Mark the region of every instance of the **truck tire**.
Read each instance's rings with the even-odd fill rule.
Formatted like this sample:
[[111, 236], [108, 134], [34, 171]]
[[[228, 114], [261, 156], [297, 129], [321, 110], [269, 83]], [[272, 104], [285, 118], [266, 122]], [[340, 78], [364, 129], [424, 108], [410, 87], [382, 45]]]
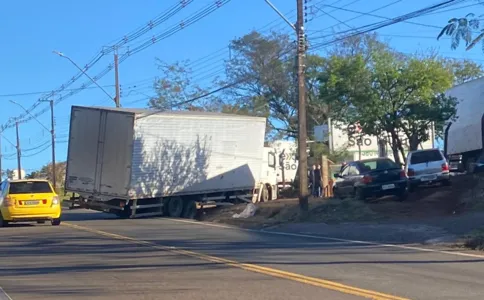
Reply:
[[260, 202], [268, 202], [270, 200], [270, 196], [268, 188], [266, 185], [264, 185], [261, 190], [261, 193]]
[[168, 213], [170, 217], [178, 218], [182, 215], [183, 211], [183, 200], [179, 197], [174, 197], [169, 200], [168, 207]]
[[197, 205], [195, 201], [194, 200], [190, 200], [186, 202], [184, 206], [183, 215], [182, 213], [183, 218], [192, 219], [193, 219], [196, 217], [197, 211]]
[[476, 159], [473, 157], [469, 157], [466, 161], [465, 168], [466, 173], [471, 174], [473, 174], [475, 169], [475, 165]]

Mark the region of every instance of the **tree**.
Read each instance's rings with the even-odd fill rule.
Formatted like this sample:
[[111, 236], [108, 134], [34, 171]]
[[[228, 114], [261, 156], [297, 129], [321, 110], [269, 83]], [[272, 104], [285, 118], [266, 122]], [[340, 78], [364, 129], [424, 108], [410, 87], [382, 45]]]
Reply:
[[473, 37], [473, 31], [479, 29], [480, 25], [480, 19], [476, 17], [474, 13], [468, 13], [465, 17], [457, 18], [453, 18], [449, 20], [447, 25], [443, 28], [437, 37], [438, 40], [443, 36], [447, 36], [451, 38], [451, 49], [455, 50], [464, 42], [467, 50], [471, 49], [481, 41], [484, 50], [484, 42], [482, 39], [484, 36], [484, 29], [475, 37]]
[[[52, 182], [53, 180], [53, 172], [52, 163], [43, 166], [40, 170], [31, 172], [30, 174], [26, 175], [26, 179], [46, 179]], [[57, 187], [63, 189], [65, 185], [66, 167], [67, 166], [66, 162], [58, 162], [60, 163], [56, 163], [56, 182], [58, 186]]]
[[14, 171], [10, 169], [6, 169], [8, 170], [3, 170], [0, 177], [1, 178], [5, 177], [9, 179], [12, 179], [14, 175]]
[[[295, 42], [287, 35], [273, 32], [267, 35], [254, 31], [242, 37], [231, 42], [232, 58], [226, 62], [226, 82], [241, 82], [227, 91], [225, 95], [234, 102], [245, 107], [251, 107], [254, 112], [268, 116], [268, 126], [274, 133], [271, 137], [295, 137], [297, 133], [297, 77], [295, 60], [296, 54]], [[306, 61], [308, 116], [308, 131], [312, 130], [313, 125], [322, 123], [326, 121], [327, 111], [318, 98], [319, 84], [317, 77], [324, 63], [324, 59], [315, 55], [308, 55]]]
[[[157, 59], [158, 69], [165, 75], [154, 82], [154, 88], [157, 96], [152, 98], [148, 101], [148, 106], [153, 109], [166, 110], [182, 110], [205, 111], [219, 111], [222, 105], [221, 99], [215, 96], [201, 97], [210, 91], [201, 87], [192, 81], [192, 72], [189, 61], [183, 61], [170, 64]], [[201, 99], [195, 99], [199, 97]]]
[[466, 59], [462, 60], [452, 59], [444, 59], [444, 63], [450, 70], [454, 76], [454, 85], [458, 85], [471, 80], [479, 78], [484, 75], [484, 72], [481, 64], [478, 64], [470, 60]]
[[410, 150], [415, 150], [420, 143], [429, 139], [427, 132], [432, 124], [439, 126], [452, 117], [455, 113], [456, 100], [441, 94], [452, 85], [453, 75], [445, 65], [440, 60], [432, 59], [420, 59], [397, 54], [393, 51], [381, 48], [372, 52], [369, 57], [361, 54], [342, 56], [332, 56], [328, 62], [325, 73], [320, 75], [321, 85], [320, 97], [326, 100], [335, 119], [346, 124], [360, 123], [364, 133], [386, 138], [392, 149], [395, 161], [400, 164], [400, 154], [405, 158], [405, 140], [402, 135], [408, 140]]

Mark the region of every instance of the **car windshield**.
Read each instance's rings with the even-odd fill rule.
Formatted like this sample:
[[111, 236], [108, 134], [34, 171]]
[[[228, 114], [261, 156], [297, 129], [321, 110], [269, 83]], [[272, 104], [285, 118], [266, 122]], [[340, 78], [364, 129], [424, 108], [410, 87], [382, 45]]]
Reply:
[[359, 162], [361, 169], [362, 169], [368, 172], [372, 171], [385, 170], [391, 169], [400, 168], [396, 163], [389, 159], [377, 159], [379, 160], [363, 161]]
[[40, 181], [27, 181], [25, 182], [11, 182], [10, 185], [9, 190], [9, 194], [27, 194], [48, 193], [52, 193], [52, 190], [48, 182]]
[[444, 160], [439, 150], [430, 150], [428, 151], [424, 151], [416, 152], [411, 154], [410, 164], [416, 164], [425, 163]]

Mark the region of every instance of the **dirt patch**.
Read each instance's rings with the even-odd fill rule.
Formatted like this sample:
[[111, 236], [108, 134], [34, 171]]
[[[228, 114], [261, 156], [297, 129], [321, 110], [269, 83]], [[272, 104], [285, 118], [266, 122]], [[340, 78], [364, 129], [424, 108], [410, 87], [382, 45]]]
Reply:
[[464, 247], [469, 249], [474, 250], [484, 251], [484, 228], [482, 228], [473, 231], [464, 237], [463, 246]]
[[400, 202], [392, 197], [383, 198], [367, 202], [367, 203], [353, 199], [340, 200], [336, 199], [326, 199], [314, 198], [310, 199], [310, 211], [303, 219], [299, 213], [298, 200], [293, 198], [257, 204], [257, 211], [254, 216], [246, 219], [236, 219], [232, 217], [235, 213], [241, 213], [247, 204], [241, 204], [228, 207], [206, 210], [200, 218], [201, 220], [228, 224], [251, 228], [258, 227], [267, 227], [287, 223], [299, 223], [304, 222], [334, 224], [348, 222], [373, 222], [389, 220], [425, 221], [431, 218], [462, 215], [469, 211], [484, 210], [484, 175], [462, 175], [452, 177], [452, 186], [448, 187], [438, 186], [421, 188], [410, 194], [406, 201]]
[[383, 199], [369, 203], [371, 209], [377, 213], [387, 218], [398, 219], [403, 218], [420, 219], [424, 219], [465, 213], [471, 209], [470, 200], [480, 203], [483, 200], [478, 200], [475, 190], [482, 190], [482, 194], [481, 199], [484, 199], [484, 177], [467, 175], [462, 175], [452, 177], [452, 187], [437, 186], [423, 187], [410, 194], [407, 201], [402, 202], [390, 201]]
[[242, 212], [247, 204], [241, 204], [223, 208], [218, 208], [205, 211], [200, 220], [235, 225], [247, 228], [257, 228], [274, 226], [285, 223], [308, 222], [312, 222], [337, 223], [353, 221], [375, 220], [380, 217], [368, 207], [365, 203], [351, 199], [344, 200], [332, 199], [311, 199], [308, 214], [302, 218], [299, 212], [299, 208], [298, 199], [285, 199], [257, 204], [257, 210], [254, 216], [246, 219], [238, 219], [231, 217], [236, 213]]

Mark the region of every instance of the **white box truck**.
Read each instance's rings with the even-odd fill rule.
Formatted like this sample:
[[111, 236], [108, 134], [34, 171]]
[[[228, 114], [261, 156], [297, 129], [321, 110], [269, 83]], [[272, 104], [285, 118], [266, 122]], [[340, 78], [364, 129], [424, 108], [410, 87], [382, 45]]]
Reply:
[[444, 133], [444, 152], [449, 161], [449, 166], [451, 171], [458, 172], [466, 171], [470, 173], [474, 172], [476, 165], [480, 160], [484, 147], [483, 129], [484, 127], [484, 106], [483, 102], [484, 86], [484, 77], [455, 86], [447, 91], [446, 95], [454, 97], [458, 100], [456, 118], [453, 122], [449, 122], [446, 127]]
[[198, 208], [209, 205], [227, 204], [236, 199], [255, 202], [277, 199], [277, 169], [275, 152], [264, 146], [266, 120], [263, 118], [226, 114], [178, 111], [163, 112], [143, 109], [111, 108], [72, 106], [71, 111], [65, 190], [80, 195], [70, 199], [82, 207], [116, 213], [120, 216], [133, 218], [143, 216], [168, 215], [172, 217], [194, 217]]

